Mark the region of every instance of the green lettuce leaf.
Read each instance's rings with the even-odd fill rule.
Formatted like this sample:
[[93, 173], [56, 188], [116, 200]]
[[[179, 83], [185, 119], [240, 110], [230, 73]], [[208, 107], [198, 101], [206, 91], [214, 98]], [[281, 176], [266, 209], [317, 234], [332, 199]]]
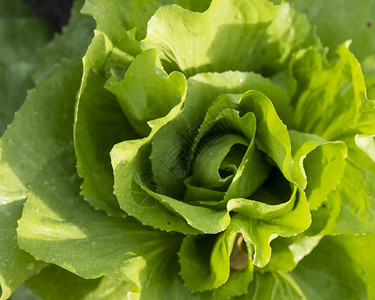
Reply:
[[213, 1], [208, 9], [200, 14], [182, 8], [178, 6], [167, 6], [159, 8], [148, 24], [146, 37], [142, 44], [143, 49], [156, 48], [160, 50], [161, 60], [167, 65], [167, 69], [180, 70], [189, 76], [206, 71], [221, 72], [230, 70], [249, 71], [254, 71], [269, 75], [282, 68], [289, 59], [291, 54], [298, 49], [309, 45], [320, 49], [320, 44], [314, 34], [313, 30], [303, 15], [291, 10], [287, 3], [277, 6], [272, 5], [269, 1], [256, 0], [244, 2], [221, 0], [223, 1]]
[[374, 54], [375, 48], [375, 3], [371, 0], [362, 0], [358, 2], [354, 2], [349, 0], [343, 0], [339, 2], [322, 0], [314, 1], [314, 5], [306, 1], [287, 0], [298, 10], [305, 13], [312, 24], [316, 26], [317, 32], [323, 43], [330, 51], [330, 55], [334, 56], [334, 52], [337, 46], [343, 43], [347, 40], [352, 40], [352, 50], [361, 63], [368, 56]]
[[25, 286], [32, 290], [32, 291], [46, 300], [59, 299], [110, 299], [119, 299], [131, 292], [131, 285], [127, 282], [101, 277], [97, 279], [89, 280], [84, 279], [65, 270], [54, 265], [50, 265], [41, 271], [41, 272], [34, 276], [24, 283]]
[[[69, 142], [69, 137], [71, 133], [71, 127], [63, 125], [73, 122], [72, 112], [74, 104], [75, 92], [78, 88], [80, 73], [80, 61], [65, 61], [64, 66], [56, 69], [49, 78], [40, 81], [36, 88], [30, 93], [26, 102], [16, 116], [14, 121], [0, 140], [1, 148], [1, 183], [0, 187], [1, 207], [5, 214], [2, 214], [1, 234], [4, 241], [1, 245], [3, 249], [1, 258], [3, 267], [1, 269], [2, 298], [6, 299], [21, 283], [40, 270], [44, 263], [35, 261], [33, 257], [18, 248], [16, 241], [16, 234], [17, 222], [22, 213], [23, 201], [27, 197], [28, 185], [32, 183], [40, 171], [40, 167], [53, 162], [53, 158], [64, 149]], [[50, 110], [44, 109], [48, 102], [52, 105]], [[63, 78], [65, 86], [59, 85]], [[28, 145], [27, 150], [19, 145]], [[70, 69], [69, 73], [65, 71], [64, 67]], [[29, 127], [23, 127], [25, 123], [29, 123]], [[50, 99], [54, 99], [55, 105], [51, 103]], [[44, 146], [48, 143], [48, 147], [41, 147], [41, 142]], [[50, 126], [46, 126], [48, 119]], [[40, 118], [45, 122], [39, 122]], [[35, 137], [40, 136], [41, 140]]]

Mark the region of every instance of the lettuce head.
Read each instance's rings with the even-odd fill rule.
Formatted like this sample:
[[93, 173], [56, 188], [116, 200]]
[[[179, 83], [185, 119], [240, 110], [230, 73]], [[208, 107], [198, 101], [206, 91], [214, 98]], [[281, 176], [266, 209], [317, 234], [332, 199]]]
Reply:
[[[0, 46], [3, 56], [18, 55], [11, 63], [0, 60], [11, 71], [1, 87], [1, 120], [7, 128], [0, 140], [0, 268], [1, 299], [6, 299], [22, 284], [44, 299], [210, 299], [214, 300], [245, 299], [375, 299], [375, 263], [372, 257], [375, 249], [375, 102], [370, 98], [375, 96], [375, 4], [374, 0], [334, 1], [203, 0], [88, 0], [75, 3], [70, 24], [47, 44], [50, 33], [43, 24], [33, 30], [39, 34], [33, 45], [21, 38], [12, 47]], [[0, 14], [0, 40], [12, 39], [5, 31], [18, 30], [20, 36], [29, 34], [28, 28], [17, 26], [25, 21], [23, 5], [3, 0], [0, 6], [8, 9], [10, 16]], [[35, 58], [16, 52], [17, 47], [33, 54]], [[24, 91], [33, 86], [20, 109]], [[16, 89], [21, 79], [29, 84], [23, 89]]]

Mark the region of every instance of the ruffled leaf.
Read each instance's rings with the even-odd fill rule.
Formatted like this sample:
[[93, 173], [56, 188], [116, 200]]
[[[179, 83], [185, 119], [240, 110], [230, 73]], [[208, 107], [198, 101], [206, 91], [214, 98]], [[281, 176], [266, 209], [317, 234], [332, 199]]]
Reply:
[[295, 94], [293, 102], [295, 106], [295, 124], [293, 128], [303, 132], [313, 133], [325, 139], [339, 139], [359, 133], [368, 134], [373, 134], [375, 130], [375, 108], [374, 103], [366, 98], [366, 86], [360, 66], [357, 60], [348, 48], [348, 44], [338, 46], [337, 51], [339, 58], [335, 61], [327, 64], [317, 52], [311, 50], [307, 50], [298, 54], [291, 65], [291, 69], [294, 77], [297, 81], [297, 93]]
[[108, 214], [120, 216], [124, 214], [120, 209], [117, 201], [113, 194], [113, 172], [111, 166], [109, 153], [113, 145], [123, 140], [137, 137], [123, 113], [115, 97], [103, 87], [107, 79], [105, 75], [105, 70], [110, 67], [119, 60], [124, 64], [130, 64], [128, 57], [121, 52], [117, 52], [106, 36], [97, 31], [84, 59], [84, 72], [80, 91], [75, 110], [74, 131], [74, 139], [77, 162], [77, 167], [78, 173], [84, 180], [81, 188], [83, 197], [95, 208], [106, 211]]
[[221, 72], [230, 70], [251, 71], [259, 72], [263, 74], [272, 74], [281, 68], [288, 60], [294, 51], [308, 45], [319, 47], [319, 43], [305, 17], [295, 11], [286, 3], [276, 6], [265, 0], [240, 1], [214, 0], [206, 11], [202, 13], [197, 13], [189, 11], [177, 6], [167, 6], [159, 8], [151, 19], [148, 25], [146, 38], [143, 42], [143, 49], [154, 48], [160, 50], [162, 60], [172, 69], [179, 69], [189, 76], [203, 72]]

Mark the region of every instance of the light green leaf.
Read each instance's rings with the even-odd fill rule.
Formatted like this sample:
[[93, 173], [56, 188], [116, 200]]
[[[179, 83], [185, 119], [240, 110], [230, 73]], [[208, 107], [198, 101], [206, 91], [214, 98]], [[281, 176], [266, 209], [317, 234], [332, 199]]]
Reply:
[[361, 236], [349, 234], [344, 234], [346, 235], [341, 235], [334, 238], [335, 242], [344, 249], [351, 259], [358, 272], [364, 280], [366, 282], [368, 299], [373, 299], [375, 296], [375, 270], [374, 261], [372, 255], [375, 249], [375, 235], [361, 235]]
[[135, 138], [136, 135], [129, 124], [114, 96], [103, 87], [106, 80], [105, 70], [111, 67], [113, 60], [121, 59], [122, 63], [127, 57], [122, 56], [123, 52], [119, 52], [120, 56], [113, 57], [113, 53], [117, 53], [115, 49], [106, 36], [99, 32], [95, 32], [95, 36], [83, 60], [84, 66], [84, 72], [80, 91], [75, 110], [74, 133], [74, 141], [77, 160], [77, 167], [78, 173], [84, 180], [81, 186], [82, 194], [87, 201], [94, 207], [98, 209], [103, 210], [110, 214], [119, 216], [125, 214], [120, 209], [116, 199], [113, 194], [113, 172], [111, 166], [109, 153], [113, 145], [123, 140]]
[[220, 170], [224, 168], [223, 164], [224, 160], [236, 146], [241, 147], [237, 155], [243, 155], [242, 150], [246, 151], [248, 144], [247, 140], [242, 136], [238, 134], [225, 134], [224, 132], [222, 136], [214, 137], [203, 145], [199, 147], [197, 155], [195, 158], [192, 173], [192, 184], [193, 184], [211, 189], [217, 189], [224, 188], [229, 185], [236, 171], [236, 166], [233, 164], [227, 167], [233, 170], [227, 176], [220, 174]]
[[[189, 217], [185, 221], [182, 216], [178, 215], [174, 209], [180, 210], [182, 205], [187, 207], [191, 206], [183, 203], [179, 204], [177, 200], [162, 195], [165, 191], [162, 186], [154, 185], [154, 179], [152, 175], [149, 158], [151, 151], [151, 141], [163, 125], [171, 120], [173, 120], [180, 111], [185, 99], [183, 98], [181, 102], [171, 110], [167, 116], [150, 122], [152, 130], [149, 136], [143, 139], [124, 141], [114, 146], [111, 152], [111, 158], [115, 181], [114, 192], [122, 209], [130, 215], [135, 217], [144, 224], [168, 231], [176, 231], [188, 234], [196, 234], [201, 232], [192, 227], [186, 222]], [[220, 219], [228, 219], [227, 213], [222, 214], [206, 209], [206, 211]], [[205, 208], [197, 208], [203, 211]], [[168, 210], [172, 207], [172, 211]], [[154, 189], [151, 192], [150, 188]]]
[[333, 142], [328, 142], [321, 139], [317, 136], [290, 130], [289, 133], [291, 139], [293, 158], [294, 162], [292, 171], [295, 174], [300, 174], [301, 170], [304, 178], [305, 184], [307, 184], [305, 191], [309, 205], [310, 210], [315, 210], [326, 200], [328, 195], [338, 184], [344, 172], [345, 166], [345, 159], [347, 155], [347, 151], [345, 143], [339, 141]]
[[203, 291], [217, 288], [222, 285], [228, 280], [230, 273], [230, 264], [229, 260], [236, 233], [232, 231], [230, 235], [227, 229], [225, 233], [218, 236], [186, 236], [184, 239], [179, 252], [179, 262], [181, 266], [180, 274], [186, 286], [193, 291]]
[[301, 233], [296, 236], [287, 237], [287, 238], [282, 237], [278, 237], [271, 242], [270, 245], [272, 249], [272, 253], [270, 261], [264, 268], [257, 270], [263, 273], [271, 271], [276, 272], [280, 271], [285, 272], [292, 271], [303, 258], [311, 253], [311, 252], [319, 243], [323, 236], [309, 236], [304, 233]]
[[[182, 193], [185, 189], [184, 181], [189, 172], [188, 165], [192, 159], [190, 150], [196, 146], [194, 141], [199, 129], [205, 118], [208, 120], [217, 114], [214, 110], [213, 104], [217, 98], [217, 110], [220, 112], [222, 107], [229, 108], [232, 102], [226, 95], [221, 102], [218, 98], [222, 93], [241, 94], [250, 89], [258, 90], [271, 99], [277, 110], [281, 115], [290, 120], [289, 99], [286, 93], [268, 79], [264, 78], [258, 74], [253, 73], [235, 72], [226, 72], [222, 73], [206, 73], [197, 75], [188, 79], [187, 93], [184, 107], [178, 116], [166, 124], [156, 133], [152, 142], [151, 157], [153, 180], [157, 186], [163, 187], [167, 194], [176, 198], [183, 197]], [[235, 128], [241, 128], [241, 124], [235, 125], [236, 121], [229, 120], [228, 115], [223, 121], [225, 126], [230, 125]], [[245, 136], [250, 134], [250, 130], [244, 130]]]
[[97, 29], [105, 33], [116, 46], [122, 45], [126, 46], [124, 42], [124, 32], [135, 28], [136, 32], [136, 38], [139, 39], [144, 37], [146, 32], [147, 23], [158, 7], [174, 3], [179, 4], [189, 9], [200, 11], [206, 10], [211, 0], [140, 0], [132, 0], [124, 2], [120, 0], [111, 1], [99, 0], [89, 0], [86, 1], [82, 11], [83, 13], [88, 14], [94, 17], [97, 23]]
[[219, 232], [226, 228], [229, 224], [229, 214], [225, 211], [221, 212], [202, 207], [195, 207], [178, 200], [162, 195], [163, 190], [158, 191], [158, 187], [154, 187], [156, 191], [152, 191], [145, 186], [144, 180], [149, 180], [148, 184], [152, 183], [151, 171], [148, 165], [148, 157], [150, 153], [148, 139], [143, 140], [125, 141], [116, 145], [111, 153], [114, 171], [115, 181], [115, 192], [122, 208], [129, 214], [135, 217], [143, 223], [167, 231], [175, 231], [192, 234], [200, 233], [201, 231], [213, 233]]
[[259, 72], [263, 74], [272, 74], [284, 66], [293, 52], [308, 45], [319, 47], [319, 43], [305, 17], [294, 10], [286, 2], [279, 6], [275, 6], [270, 2], [262, 0], [240, 1], [213, 0], [208, 10], [202, 13], [192, 12], [177, 6], [167, 6], [159, 8], [148, 24], [146, 38], [143, 42], [143, 49], [154, 48], [158, 49], [162, 61], [172, 70], [181, 70], [188, 76], [203, 72], [221, 72], [230, 70], [249, 71]]
[[185, 202], [154, 192], [142, 185], [142, 189], [150, 196], [164, 206], [173, 213], [185, 219], [188, 224], [195, 229], [196, 229], [203, 233], [212, 234], [220, 232], [226, 229], [230, 223], [230, 218], [229, 213], [225, 210], [217, 210], [193, 205], [187, 204]]
[[[348, 148], [348, 155], [346, 167], [341, 181], [336, 190], [329, 195], [327, 203], [330, 213], [328, 221], [323, 233], [333, 234], [342, 233], [375, 233], [375, 207], [374, 203], [375, 187], [375, 162], [373, 159], [373, 151], [371, 157], [365, 152], [367, 149], [362, 150], [359, 146], [364, 147], [363, 137], [357, 136], [344, 140]], [[368, 137], [370, 140], [374, 137]]]
[[[253, 90], [245, 93], [240, 100], [240, 106], [247, 111], [252, 112], [255, 114], [257, 125], [257, 132], [255, 140], [257, 147], [274, 161], [287, 180], [296, 184], [301, 188], [304, 188], [305, 183], [303, 181], [299, 173], [292, 173], [293, 160], [291, 153], [291, 144], [289, 134], [286, 126], [279, 117], [270, 99], [260, 92]], [[301, 174], [303, 170], [299, 170]]]
[[366, 99], [366, 88], [362, 72], [359, 64], [355, 57], [348, 49], [348, 44], [338, 46], [337, 51], [339, 58], [332, 62], [326, 63], [320, 54], [312, 50], [303, 51], [297, 54], [291, 65], [292, 74], [297, 81], [297, 92], [294, 96], [293, 103], [295, 106], [295, 123], [292, 128], [302, 132], [313, 133], [327, 140], [337, 139], [359, 133], [368, 134], [373, 134], [375, 131], [375, 109], [374, 102]]
[[236, 239], [242, 228], [237, 226], [236, 220], [223, 232], [219, 235], [210, 235], [186, 236], [183, 241], [178, 255], [181, 268], [180, 274], [186, 286], [193, 291], [205, 291], [210, 290], [210, 293], [203, 293], [205, 299], [215, 299], [215, 297], [222, 299], [228, 299], [234, 296], [240, 295], [246, 292], [248, 284], [253, 279], [253, 265], [244, 251], [245, 262], [242, 261], [241, 270], [237, 270], [231, 269], [232, 262], [235, 258], [231, 257], [234, 247], [239, 247]]
[[[279, 271], [262, 273], [256, 272], [253, 280], [246, 295], [234, 299], [274, 300], [283, 299], [287, 300], [292, 299], [303, 299], [307, 300], [314, 299], [333, 299], [338, 298], [343, 299], [354, 300], [371, 299], [370, 292], [366, 297], [364, 277], [368, 284], [368, 290], [373, 292], [372, 281], [374, 275], [371, 270], [372, 262], [370, 257], [367, 251], [373, 247], [372, 237], [357, 237], [346, 235], [339, 237], [325, 237], [313, 251], [303, 259], [293, 271], [288, 273]], [[370, 273], [363, 273], [361, 267]]]
[[[14, 291], [26, 280], [41, 270], [46, 264], [43, 262], [38, 262], [30, 255], [24, 251], [19, 249], [17, 243], [16, 236], [17, 222], [21, 215], [24, 201], [22, 200], [17, 200], [13, 201], [9, 201], [6, 203], [1, 202], [0, 208], [0, 290], [0, 300], [7, 300]], [[2, 202], [3, 200], [0, 196]]]
[[[238, 221], [243, 229], [245, 240], [254, 247], [254, 251], [253, 264], [259, 267], [263, 267], [269, 262], [271, 255], [271, 251], [270, 242], [278, 236], [287, 237], [295, 235], [306, 230], [311, 225], [311, 217], [306, 198], [304, 192], [294, 186], [289, 200], [283, 203], [275, 205], [271, 205], [263, 202], [241, 198], [229, 200], [227, 206], [229, 211], [237, 212]], [[266, 197], [263, 201], [270, 201]]]
[[119, 81], [116, 74], [112, 74], [109, 80], [107, 80], [104, 87], [111, 92], [115, 96], [125, 115], [134, 129], [139, 135], [144, 136], [148, 135], [150, 131], [147, 122], [164, 116], [176, 105], [179, 103], [186, 93], [186, 79], [180, 72], [173, 72], [168, 75], [164, 70], [157, 55], [156, 50], [147, 50], [138, 55], [131, 64], [128, 69], [123, 80]]

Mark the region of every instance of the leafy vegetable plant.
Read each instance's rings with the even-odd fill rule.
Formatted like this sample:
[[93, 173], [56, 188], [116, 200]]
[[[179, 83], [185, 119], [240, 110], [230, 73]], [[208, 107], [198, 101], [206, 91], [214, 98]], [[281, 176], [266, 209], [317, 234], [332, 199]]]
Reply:
[[[1, 299], [7, 299], [22, 284], [44, 299], [375, 299], [375, 264], [372, 258], [375, 248], [375, 108], [373, 99], [375, 82], [375, 1], [318, 1], [216, 0], [143, 0], [90, 0], [75, 3], [70, 24], [47, 44], [50, 32], [42, 25], [32, 30], [39, 34], [33, 45], [23, 39], [29, 32], [20, 25], [28, 15], [21, 3], [2, 0], [0, 8], [10, 13], [0, 15], [0, 40], [13, 42], [12, 48], [1, 46], [3, 56], [18, 55], [12, 62], [0, 61], [6, 71], [1, 89], [1, 124], [9, 123], [23, 98], [20, 82], [25, 90], [35, 84], [0, 140], [0, 267]], [[4, 30], [19, 30], [20, 39], [9, 38]]]

